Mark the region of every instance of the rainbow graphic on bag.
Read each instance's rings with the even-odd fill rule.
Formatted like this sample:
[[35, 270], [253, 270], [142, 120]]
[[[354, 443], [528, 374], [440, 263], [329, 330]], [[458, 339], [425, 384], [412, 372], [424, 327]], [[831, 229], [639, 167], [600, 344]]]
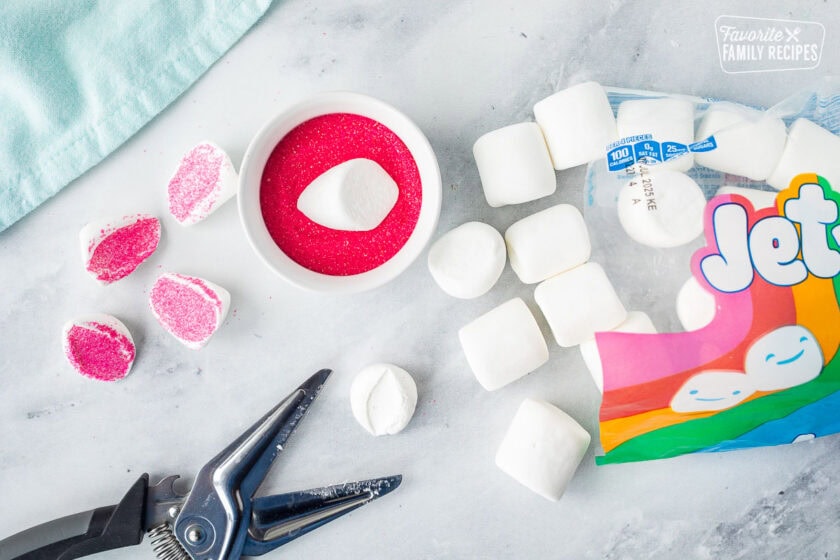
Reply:
[[653, 334], [602, 332], [595, 336], [604, 371], [604, 392], [600, 415], [601, 442], [606, 454], [596, 458], [598, 465], [663, 458], [689, 453], [719, 451], [779, 444], [840, 432], [840, 308], [837, 303], [840, 290], [840, 197], [821, 176], [803, 173], [777, 195], [775, 208], [757, 210], [741, 195], [724, 195], [713, 198], [704, 210], [706, 245], [692, 256], [692, 274], [716, 299], [716, 314], [710, 325], [692, 332]]

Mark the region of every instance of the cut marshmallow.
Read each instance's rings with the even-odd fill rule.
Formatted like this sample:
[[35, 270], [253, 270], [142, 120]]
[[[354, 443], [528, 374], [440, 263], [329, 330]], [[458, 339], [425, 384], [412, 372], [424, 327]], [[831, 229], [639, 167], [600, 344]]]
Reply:
[[131, 334], [122, 322], [114, 317], [104, 314], [93, 314], [69, 322], [64, 326], [62, 339], [65, 356], [76, 371], [84, 376], [101, 381], [116, 381], [127, 376], [135, 359], [136, 349]]
[[337, 230], [352, 231], [368, 231], [376, 228], [387, 216], [393, 208], [399, 196], [399, 188], [391, 176], [377, 162], [363, 158], [358, 158], [346, 161], [329, 169], [317, 177], [303, 190], [297, 201], [297, 208], [311, 220], [325, 227]]
[[713, 136], [717, 146], [714, 150], [695, 153], [695, 159], [698, 164], [709, 168], [759, 181], [767, 179], [778, 163], [784, 148], [787, 134], [784, 122], [761, 111], [726, 103], [716, 103], [708, 109], [698, 127], [696, 139], [701, 141]]
[[521, 298], [514, 298], [502, 304], [460, 329], [459, 334], [460, 342], [470, 367], [479, 383], [488, 391], [496, 390], [524, 376], [547, 362], [549, 355], [545, 340], [533, 315]]
[[778, 190], [787, 188], [795, 176], [804, 173], [815, 173], [828, 180], [834, 190], [840, 189], [840, 138], [827, 130], [804, 118], [799, 118], [790, 126], [787, 141], [778, 164], [766, 181], [769, 185]]
[[[618, 108], [616, 121], [619, 135], [622, 138], [651, 134], [653, 140], [660, 144], [659, 158], [663, 163], [657, 164], [657, 169], [664, 168], [685, 171], [693, 166], [693, 155], [687, 151], [688, 145], [694, 142], [694, 103], [684, 99], [668, 98], [630, 100], [621, 103]], [[682, 144], [686, 149], [675, 157], [668, 143]]]
[[716, 302], [714, 296], [702, 287], [696, 278], [692, 277], [686, 281], [677, 294], [676, 305], [676, 310], [679, 321], [686, 331], [692, 331], [701, 329], [711, 323], [716, 313]]
[[744, 372], [730, 371], [715, 371], [711, 370], [692, 375], [676, 393], [672, 399], [670, 405], [675, 412], [684, 413], [694, 413], [724, 410], [733, 407], [752, 395], [756, 390], [752, 381]]
[[615, 118], [604, 89], [596, 82], [586, 82], [568, 88], [543, 99], [534, 106], [535, 117], [545, 137], [555, 169], [562, 170], [591, 162], [605, 157], [607, 145], [619, 138]]
[[353, 380], [350, 393], [351, 408], [354, 416], [361, 426], [374, 436], [392, 435], [404, 430], [414, 414], [418, 396], [415, 382], [407, 371], [392, 364], [380, 363], [368, 366], [359, 372]]
[[596, 332], [612, 330], [626, 319], [627, 313], [602, 267], [596, 263], [590, 262], [544, 281], [536, 287], [535, 298], [547, 321], [558, 344], [564, 347], [570, 347], [592, 338]]
[[763, 191], [755, 189], [723, 185], [719, 188], [714, 196], [725, 195], [738, 195], [742, 196], [748, 200], [756, 210], [766, 208], [776, 207], [776, 192]]
[[224, 321], [230, 305], [230, 294], [222, 287], [201, 278], [172, 273], [165, 273], [157, 279], [150, 292], [149, 300], [151, 309], [155, 317], [162, 326], [180, 342], [191, 349], [198, 349], [204, 346]]
[[465, 299], [475, 298], [488, 292], [495, 284], [503, 271], [506, 260], [505, 243], [500, 233], [489, 225], [479, 222], [468, 222], [449, 231], [434, 243], [429, 251], [427, 263], [433, 278], [443, 291], [454, 297]]
[[590, 434], [565, 412], [546, 402], [533, 399], [525, 399], [517, 411], [496, 454], [495, 461], [498, 468], [532, 491], [549, 500], [556, 501], [562, 496], [588, 449], [591, 439]]
[[[583, 359], [599, 391], [603, 394], [603, 369], [595, 338], [591, 338], [580, 343], [579, 348]], [[656, 334], [657, 331], [650, 318], [646, 313], [638, 311], [632, 311], [627, 313], [627, 318], [611, 331], [617, 332], [645, 334]]]
[[556, 178], [546, 143], [539, 126], [531, 121], [508, 126], [485, 134], [474, 143], [473, 151], [486, 200], [490, 206], [495, 207], [532, 201], [552, 194], [556, 189]]
[[87, 224], [80, 232], [79, 236], [83, 263], [86, 271], [102, 284], [109, 284], [123, 278], [133, 272], [139, 265], [153, 254], [159, 243], [161, 235], [161, 226], [157, 218], [142, 213], [111, 220], [103, 220]]
[[536, 283], [587, 262], [591, 252], [589, 233], [583, 217], [578, 209], [568, 204], [560, 204], [531, 215], [516, 222], [505, 231], [505, 239], [509, 254], [512, 268], [522, 282], [527, 284]]
[[618, 198], [617, 207], [619, 220], [626, 233], [636, 242], [655, 248], [671, 248], [687, 244], [697, 238], [703, 231], [703, 214], [706, 202], [703, 192], [694, 180], [685, 174], [675, 170], [654, 170], [652, 174], [636, 177], [621, 188]]
[[182, 159], [179, 166], [168, 185], [168, 201], [170, 214], [182, 225], [192, 225], [205, 219], [236, 194], [238, 187], [238, 176], [230, 158], [224, 150], [211, 142], [202, 142], [190, 150]]

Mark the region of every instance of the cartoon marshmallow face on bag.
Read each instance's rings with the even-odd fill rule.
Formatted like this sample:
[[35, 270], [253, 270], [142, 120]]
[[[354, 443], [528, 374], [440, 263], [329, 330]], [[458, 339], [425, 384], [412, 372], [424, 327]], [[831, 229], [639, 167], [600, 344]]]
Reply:
[[670, 406], [675, 412], [688, 413], [724, 410], [736, 405], [754, 393], [755, 389], [749, 377], [742, 372], [730, 371], [704, 371], [689, 378], [686, 382], [677, 392], [671, 401]]
[[767, 391], [785, 389], [805, 383], [817, 377], [823, 368], [823, 353], [813, 334], [802, 325], [789, 325], [773, 330], [755, 341], [748, 351], [745, 362], [745, 371], [758, 391]]

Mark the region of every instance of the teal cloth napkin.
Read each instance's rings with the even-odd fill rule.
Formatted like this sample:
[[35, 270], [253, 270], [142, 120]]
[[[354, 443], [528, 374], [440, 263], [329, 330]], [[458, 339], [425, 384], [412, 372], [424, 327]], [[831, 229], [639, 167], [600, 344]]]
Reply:
[[273, 0], [1, 0], [0, 5], [0, 232], [14, 223], [117, 148], [196, 81], [227, 50], [262, 16]]

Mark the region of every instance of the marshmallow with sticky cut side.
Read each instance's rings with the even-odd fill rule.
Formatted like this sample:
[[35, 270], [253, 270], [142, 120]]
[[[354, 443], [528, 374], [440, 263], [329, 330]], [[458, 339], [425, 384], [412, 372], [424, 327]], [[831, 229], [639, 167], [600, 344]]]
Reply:
[[480, 222], [468, 222], [449, 231], [436, 241], [429, 250], [427, 262], [432, 277], [442, 290], [453, 297], [468, 299], [483, 295], [493, 287], [502, 273], [506, 260], [505, 243], [500, 233], [491, 226]]
[[602, 267], [596, 263], [590, 262], [548, 279], [538, 285], [535, 290], [535, 298], [547, 321], [558, 344], [564, 347], [574, 346], [593, 337], [595, 332], [612, 330], [626, 319], [627, 313]]
[[776, 207], [776, 192], [764, 191], [756, 189], [724, 185], [716, 191], [715, 196], [726, 195], [738, 195], [744, 197], [752, 204], [753, 208], [757, 210], [767, 208]]
[[717, 103], [709, 108], [698, 126], [696, 140], [701, 141], [713, 136], [717, 147], [709, 151], [695, 153], [695, 160], [698, 164], [709, 168], [759, 181], [767, 179], [778, 163], [785, 145], [787, 134], [785, 124], [781, 119], [753, 109], [726, 103]]
[[549, 355], [545, 340], [533, 315], [521, 298], [514, 298], [502, 304], [481, 316], [459, 330], [459, 339], [469, 365], [479, 383], [488, 391], [496, 390], [524, 376], [547, 362]]
[[560, 204], [528, 216], [511, 225], [505, 233], [505, 239], [510, 257], [511, 266], [521, 281], [527, 284], [536, 283], [584, 263], [589, 259], [591, 251], [590, 239], [586, 224], [579, 210], [573, 206], [566, 204]]
[[679, 321], [686, 331], [692, 331], [701, 329], [711, 323], [716, 313], [716, 302], [714, 296], [702, 287], [693, 276], [686, 281], [677, 294], [676, 303], [676, 310]]
[[591, 162], [605, 157], [607, 145], [618, 139], [615, 117], [604, 89], [597, 82], [585, 82], [568, 88], [552, 95], [535, 104], [534, 109], [535, 118], [544, 134], [555, 169], [562, 170]]
[[664, 168], [685, 171], [691, 168], [694, 162], [692, 154], [687, 151], [675, 157], [667, 159], [668, 142], [675, 142], [687, 146], [694, 142], [694, 104], [689, 100], [673, 98], [627, 100], [619, 105], [616, 118], [619, 136], [623, 138], [651, 134], [654, 141], [660, 143], [660, 163], [656, 165], [659, 170]]
[[350, 398], [353, 415], [362, 427], [374, 436], [393, 435], [403, 430], [412, 418], [415, 410], [418, 396], [415, 382], [409, 373], [400, 367], [386, 363], [377, 363], [364, 368], [356, 376], [351, 384]]
[[69, 322], [64, 326], [62, 339], [65, 356], [76, 371], [84, 376], [101, 381], [114, 381], [127, 377], [135, 358], [136, 348], [130, 333], [124, 324], [113, 316], [99, 313], [78, 318]]
[[562, 496], [591, 443], [591, 435], [570, 416], [558, 408], [544, 401], [533, 399], [525, 399], [518, 409], [496, 454], [495, 461], [498, 468], [532, 491], [549, 500], [556, 501]]
[[556, 178], [546, 143], [539, 126], [531, 121], [512, 125], [486, 133], [475, 142], [473, 151], [486, 200], [490, 206], [495, 207], [532, 201], [553, 194], [556, 189]]
[[168, 184], [168, 204], [171, 215], [182, 225], [192, 225], [205, 219], [236, 194], [238, 189], [238, 176], [229, 156], [223, 149], [211, 142], [202, 142], [190, 150], [181, 160], [178, 168]]
[[297, 201], [297, 208], [312, 221], [331, 229], [347, 231], [369, 231], [376, 228], [387, 216], [393, 208], [399, 196], [399, 188], [391, 176], [377, 162], [364, 158], [356, 158], [344, 162], [329, 169], [317, 177], [303, 190]]
[[[583, 359], [599, 391], [603, 393], [603, 368], [595, 338], [591, 338], [580, 343], [579, 349]], [[646, 334], [656, 334], [657, 331], [650, 318], [646, 313], [638, 311], [632, 311], [627, 313], [626, 319], [611, 331], [616, 332]]]
[[799, 118], [790, 126], [786, 143], [778, 164], [766, 180], [767, 184], [778, 190], [787, 188], [795, 176], [804, 173], [815, 173], [828, 180], [834, 190], [840, 190], [840, 138], [816, 124], [804, 118]]
[[172, 273], [165, 273], [156, 280], [150, 291], [149, 301], [152, 312], [160, 324], [181, 343], [192, 349], [198, 349], [204, 346], [221, 325], [227, 314], [230, 304], [230, 295], [227, 290], [211, 282], [201, 278]]
[[139, 265], [153, 254], [159, 243], [161, 235], [161, 226], [159, 220], [153, 216], [142, 214], [134, 214], [115, 219], [92, 222], [86, 225], [80, 232], [79, 236], [83, 263], [86, 271], [102, 284], [109, 284], [127, 276], [135, 270]]

